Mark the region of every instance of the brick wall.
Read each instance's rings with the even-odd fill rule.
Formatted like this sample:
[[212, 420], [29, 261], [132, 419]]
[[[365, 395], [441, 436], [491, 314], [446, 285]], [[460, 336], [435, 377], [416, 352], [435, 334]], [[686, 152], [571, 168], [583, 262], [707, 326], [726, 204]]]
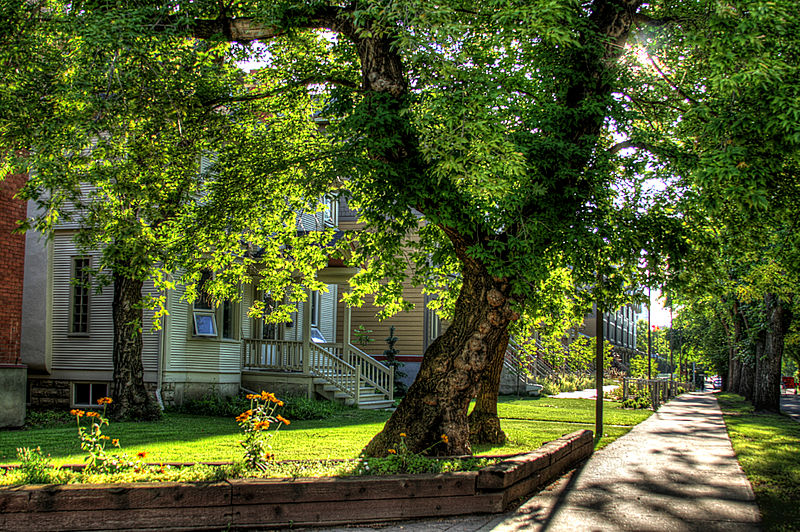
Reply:
[[27, 178], [27, 174], [9, 174], [0, 184], [0, 300], [2, 304], [0, 308], [0, 364], [20, 364], [20, 331], [21, 327], [25, 242], [25, 234], [13, 234], [18, 222], [27, 216], [27, 207], [25, 202], [14, 197]]

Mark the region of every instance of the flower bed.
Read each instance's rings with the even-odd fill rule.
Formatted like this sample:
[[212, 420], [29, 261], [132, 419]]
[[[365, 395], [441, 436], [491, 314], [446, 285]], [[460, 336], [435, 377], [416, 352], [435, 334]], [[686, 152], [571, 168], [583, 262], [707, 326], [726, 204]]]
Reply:
[[593, 451], [592, 431], [582, 430], [548, 443], [536, 450], [483, 468], [478, 471], [435, 474], [337, 478], [269, 479], [235, 479], [212, 483], [136, 483], [120, 484], [23, 486], [0, 490], [0, 530], [76, 530], [172, 528], [189, 529], [205, 529], [325, 525], [479, 513], [501, 512], [514, 502], [546, 485], [588, 457]]

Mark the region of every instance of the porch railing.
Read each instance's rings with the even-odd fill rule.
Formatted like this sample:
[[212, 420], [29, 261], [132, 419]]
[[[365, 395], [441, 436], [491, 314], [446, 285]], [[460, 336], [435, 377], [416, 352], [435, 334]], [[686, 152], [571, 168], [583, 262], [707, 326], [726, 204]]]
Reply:
[[[319, 377], [324, 379], [341, 391], [358, 400], [361, 386], [355, 384], [362, 383], [393, 399], [394, 369], [374, 359], [353, 345], [346, 349], [342, 343], [310, 343], [309, 370]], [[293, 341], [262, 339], [245, 339], [243, 343], [242, 367], [250, 369], [303, 372], [303, 342]]]
[[295, 341], [264, 339], [255, 339], [249, 338], [244, 340], [243, 344], [242, 367], [246, 368], [279, 371], [303, 371], [302, 342]]

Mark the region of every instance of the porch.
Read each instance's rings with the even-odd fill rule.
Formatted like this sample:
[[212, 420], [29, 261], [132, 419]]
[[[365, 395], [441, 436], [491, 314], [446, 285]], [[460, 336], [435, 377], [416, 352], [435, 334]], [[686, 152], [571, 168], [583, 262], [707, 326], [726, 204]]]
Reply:
[[248, 338], [243, 341], [242, 374], [242, 386], [252, 389], [274, 388], [274, 385], [290, 386], [297, 390], [304, 388], [308, 396], [312, 396], [314, 392], [326, 398], [362, 408], [377, 409], [391, 407], [394, 403], [393, 391], [394, 370], [371, 357], [351, 344], [337, 343], [322, 343]]

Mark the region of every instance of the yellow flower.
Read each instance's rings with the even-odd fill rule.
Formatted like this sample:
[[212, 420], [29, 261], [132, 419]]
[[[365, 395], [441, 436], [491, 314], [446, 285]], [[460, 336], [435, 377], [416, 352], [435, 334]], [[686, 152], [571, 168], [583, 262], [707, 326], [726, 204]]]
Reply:
[[279, 400], [277, 402], [278, 407], [279, 406], [284, 406], [284, 402]]
[[441, 436], [441, 440], [446, 444], [449, 443], [449, 439], [447, 435], [446, 434], [442, 434]]
[[400, 433], [399, 435], [401, 438], [405, 438], [407, 436], [406, 433], [402, 432], [404, 433]]
[[119, 445], [119, 439], [116, 439], [116, 438], [112, 440], [112, 445], [117, 446]]
[[391, 454], [396, 454], [396, 450], [394, 449], [388, 449], [388, 453]]
[[292, 423], [287, 419], [285, 418], [280, 415], [278, 415], [276, 419], [286, 425], [290, 425]]
[[109, 436], [105, 435], [101, 435], [100, 437], [105, 440], [109, 440], [110, 438]]
[[112, 403], [114, 401], [109, 397], [102, 397], [98, 399], [97, 402], [100, 405], [107, 405]]

